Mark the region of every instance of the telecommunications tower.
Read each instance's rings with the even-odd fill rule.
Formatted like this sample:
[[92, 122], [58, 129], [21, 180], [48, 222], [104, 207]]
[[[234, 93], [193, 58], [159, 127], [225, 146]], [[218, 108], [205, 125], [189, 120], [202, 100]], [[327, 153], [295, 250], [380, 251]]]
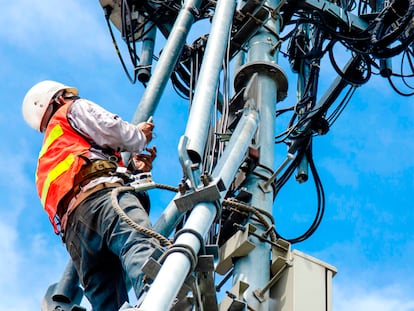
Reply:
[[[136, 109], [132, 122], [136, 124], [155, 115], [168, 82], [188, 102], [189, 112], [185, 130], [178, 145], [178, 155], [184, 176], [175, 186], [176, 194], [155, 223], [154, 232], [172, 242], [152, 255], [143, 268], [148, 280], [142, 298], [136, 306], [125, 306], [124, 310], [164, 311], [168, 310], [241, 311], [327, 311], [332, 309], [331, 283], [336, 267], [293, 249], [291, 245], [304, 241], [316, 231], [322, 219], [325, 206], [323, 188], [312, 157], [312, 141], [318, 136], [325, 135], [343, 110], [357, 88], [368, 82], [373, 73], [383, 77], [399, 95], [411, 97], [414, 93], [409, 81], [413, 74], [414, 0], [145, 0], [98, 0], [126, 75], [131, 82], [144, 84], [145, 91]], [[288, 240], [276, 229], [272, 211], [278, 193], [291, 177], [301, 183], [306, 182], [310, 176], [313, 180], [318, 197], [316, 217], [304, 233]], [[85, 310], [79, 305], [83, 295], [75, 269], [70, 261], [59, 282], [50, 286], [42, 304], [42, 310]], [[328, 64], [335, 70], [336, 77], [324, 93], [320, 95], [319, 79]], [[296, 86], [296, 99], [289, 99], [293, 104], [279, 110], [279, 103], [287, 99], [288, 83]], [[157, 188], [157, 184], [150, 179], [136, 186], [137, 191]], [[275, 159], [275, 147], [278, 143], [287, 146], [279, 164]], [[282, 133], [275, 133], [279, 120], [288, 115], [288, 121]], [[186, 42], [192, 30], [206, 31], [192, 42]], [[128, 63], [119, 51], [118, 44], [126, 45]], [[288, 68], [281, 68], [279, 57], [288, 58]], [[114, 31], [121, 33], [121, 42], [116, 41]], [[157, 42], [164, 42], [159, 52]]]

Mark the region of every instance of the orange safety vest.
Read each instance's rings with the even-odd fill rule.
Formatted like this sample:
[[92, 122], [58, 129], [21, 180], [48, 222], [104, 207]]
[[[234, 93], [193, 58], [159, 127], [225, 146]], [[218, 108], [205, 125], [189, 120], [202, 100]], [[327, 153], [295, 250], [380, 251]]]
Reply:
[[77, 155], [89, 156], [90, 143], [71, 127], [67, 119], [67, 112], [72, 104], [66, 104], [57, 111], [51, 119], [46, 130], [42, 148], [39, 154], [36, 175], [36, 184], [39, 197], [44, 208], [47, 213], [56, 233], [59, 233], [56, 217], [59, 201], [73, 188], [74, 177], [80, 170], [85, 161]]

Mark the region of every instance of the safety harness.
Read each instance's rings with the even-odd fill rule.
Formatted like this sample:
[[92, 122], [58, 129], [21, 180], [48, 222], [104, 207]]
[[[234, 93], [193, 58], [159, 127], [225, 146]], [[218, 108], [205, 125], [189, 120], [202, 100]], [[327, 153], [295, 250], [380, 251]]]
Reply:
[[[116, 175], [117, 169], [118, 165], [115, 162], [107, 160], [91, 160], [85, 157], [81, 156], [86, 162], [86, 163], [76, 175], [74, 179], [73, 187], [73, 191], [76, 193], [80, 191], [83, 186], [87, 185], [91, 181], [99, 177], [108, 176], [112, 176]], [[117, 174], [121, 177], [127, 176], [125, 175]]]

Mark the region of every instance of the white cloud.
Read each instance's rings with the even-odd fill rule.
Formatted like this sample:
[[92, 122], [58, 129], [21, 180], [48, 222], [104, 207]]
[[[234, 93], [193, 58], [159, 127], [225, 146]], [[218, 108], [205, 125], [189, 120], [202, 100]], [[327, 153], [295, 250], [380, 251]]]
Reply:
[[[28, 311], [41, 308], [39, 307], [48, 287], [59, 280], [63, 272], [67, 259], [64, 248], [55, 236], [48, 238], [41, 234], [36, 234], [32, 237], [23, 237], [24, 233], [13, 226], [0, 221], [0, 258], [0, 310], [11, 310]], [[27, 243], [22, 241], [28, 239]]]
[[16, 229], [7, 224], [3, 222], [0, 222], [0, 236], [2, 237], [0, 240], [0, 252], [1, 256], [0, 273], [1, 276], [0, 281], [0, 292], [4, 293], [6, 289], [8, 289], [19, 281], [17, 277], [19, 266], [21, 262], [20, 257], [16, 248], [18, 235]]
[[[3, 219], [7, 219], [9, 225], [16, 225], [18, 218], [25, 207], [29, 205], [27, 201], [27, 194], [33, 192], [34, 188], [34, 173], [32, 174], [27, 172], [27, 164], [35, 165], [36, 158], [33, 154], [33, 150], [30, 150], [30, 140], [23, 138], [17, 138], [12, 134], [4, 140], [13, 145], [13, 149], [3, 149], [0, 155], [0, 161], [3, 163], [10, 163], [10, 165], [0, 165], [0, 175], [9, 177], [0, 179], [0, 184], [3, 194], [0, 198], [1, 204], [7, 208], [2, 209], [0, 213], [3, 217]], [[12, 125], [8, 128], [11, 130]]]
[[325, 157], [317, 161], [318, 165], [326, 170], [334, 177], [337, 184], [341, 186], [349, 186], [353, 188], [357, 188], [359, 186], [359, 182], [358, 173], [355, 169], [355, 163], [351, 163], [345, 158], [339, 158]]
[[342, 283], [338, 285], [334, 285], [333, 302], [333, 311], [347, 311], [351, 310], [356, 311], [414, 311], [414, 299], [411, 292], [403, 288], [398, 284], [390, 284], [389, 286], [381, 288], [373, 288], [373, 284], [369, 284], [369, 288], [358, 281], [358, 276], [355, 274], [355, 278], [346, 283]]
[[[38, 54], [42, 52], [52, 57], [56, 54], [67, 57], [67, 61], [78, 59], [81, 54], [85, 60], [90, 55], [95, 56], [109, 54], [102, 51], [109, 51], [112, 47], [109, 35], [105, 25], [105, 21], [102, 9], [97, 1], [92, 7], [88, 2], [74, 1], [53, 1], [47, 0], [34, 3], [27, 0], [12, 1], [2, 8], [0, 18], [4, 26], [0, 28], [0, 37], [6, 43], [19, 49], [23, 49], [28, 53]], [[97, 19], [97, 14], [102, 12], [101, 20]]]
[[[65, 251], [58, 237], [54, 236], [52, 228], [48, 223], [47, 218], [36, 195], [33, 172], [36, 161], [36, 151], [31, 150], [36, 142], [31, 141], [30, 137], [13, 137], [13, 133], [18, 133], [18, 131], [12, 131], [3, 141], [12, 148], [3, 148], [0, 157], [0, 162], [10, 164], [0, 166], [0, 184], [1, 192], [0, 201], [2, 206], [0, 213], [0, 310], [16, 310], [27, 311], [39, 308], [41, 300], [48, 286], [53, 282], [58, 281], [67, 258]], [[13, 129], [14, 124], [10, 118], [5, 121], [10, 123], [9, 130]], [[46, 223], [48, 235], [41, 233]]]
[[[348, 163], [348, 166], [353, 166], [358, 173], [371, 173], [375, 175], [391, 176], [414, 166], [414, 161], [412, 155], [414, 148], [411, 142], [414, 134], [414, 117], [411, 100], [386, 91], [390, 87], [384, 86], [379, 93], [379, 87], [375, 89], [369, 87], [363, 92], [356, 94], [332, 130], [328, 139], [334, 149], [329, 152], [337, 152], [336, 156], [343, 162]], [[353, 174], [342, 162], [341, 167], [347, 170], [341, 172], [341, 178], [343, 173]], [[336, 173], [330, 168], [332, 175]]]

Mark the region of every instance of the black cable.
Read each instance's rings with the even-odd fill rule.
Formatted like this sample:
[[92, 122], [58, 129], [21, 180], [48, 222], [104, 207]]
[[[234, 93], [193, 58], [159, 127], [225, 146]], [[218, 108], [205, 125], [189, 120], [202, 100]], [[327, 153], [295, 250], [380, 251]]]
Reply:
[[[372, 33], [371, 42], [373, 46], [384, 47], [389, 45], [393, 43], [401, 34], [405, 29], [408, 24], [411, 20], [414, 8], [414, 0], [409, 0], [408, 4], [406, 0], [394, 0], [393, 2], [384, 8], [376, 18], [376, 25]], [[405, 10], [406, 3], [408, 5], [407, 12], [403, 12], [398, 10]], [[398, 28], [393, 26], [398, 22]], [[403, 17], [400, 16], [401, 13], [404, 13]], [[388, 27], [392, 26], [392, 28]]]
[[[410, 49], [407, 49], [403, 54], [401, 64], [401, 74], [402, 74], [401, 78], [405, 86], [410, 89], [414, 89], [414, 86], [412, 86], [407, 82], [407, 78], [413, 78], [414, 76], [414, 63], [412, 58], [410, 54], [414, 54], [413, 53]], [[411, 69], [411, 74], [407, 75], [405, 75], [403, 74], [404, 70], [404, 61], [406, 57], [409, 64], [409, 68]]]
[[170, 78], [174, 89], [179, 96], [184, 99], [187, 100], [189, 99], [190, 89], [184, 85], [178, 77], [177, 73], [174, 70], [171, 74]]
[[[333, 51], [334, 42], [328, 52], [329, 58], [333, 67], [340, 77], [342, 78], [350, 84], [355, 85], [361, 85], [365, 83], [370, 79], [371, 75], [371, 64], [365, 55], [359, 54], [353, 56], [353, 58], [359, 60], [359, 66], [355, 69], [361, 73], [361, 77], [351, 76], [343, 72], [339, 67], [335, 59]], [[365, 70], [365, 78], [363, 74]], [[364, 65], [364, 68], [361, 66]]]
[[281, 238], [293, 244], [301, 242], [309, 238], [316, 231], [320, 224], [324, 215], [325, 209], [325, 198], [323, 186], [318, 174], [316, 167], [313, 160], [311, 143], [310, 143], [305, 153], [307, 159], [310, 167], [314, 182], [317, 196], [317, 209], [316, 214], [312, 223], [306, 231], [301, 235], [294, 238], [288, 238], [284, 237], [275, 229], [277, 237]]
[[[414, 15], [414, 0], [402, 0], [394, 0], [390, 5], [383, 9], [375, 20], [376, 22], [375, 27], [371, 35], [372, 55], [377, 58], [389, 58], [397, 55], [406, 49], [412, 42], [414, 38], [414, 31], [408, 27], [411, 22]], [[402, 43], [392, 46], [391, 45], [398, 40], [397, 39]], [[410, 33], [407, 35], [406, 31], [410, 29]], [[399, 14], [405, 13], [402, 17]], [[398, 27], [394, 27], [397, 23]]]
[[104, 7], [105, 18], [110, 35], [117, 54], [122, 66], [122, 67], [130, 82], [133, 84], [136, 82], [136, 76], [132, 77], [130, 73], [128, 71], [126, 67], [125, 63], [121, 54], [111, 26], [110, 21], [110, 16], [112, 9], [110, 6], [105, 6], [107, 7]]
[[398, 93], [399, 95], [408, 97], [414, 95], [414, 91], [409, 93], [405, 93], [399, 90], [394, 83], [391, 78], [391, 76], [387, 77], [389, 83], [394, 90], [394, 91]]
[[330, 127], [334, 124], [340, 115], [344, 110], [352, 97], [356, 89], [357, 88], [351, 85], [348, 89], [344, 97], [340, 103], [326, 119], [328, 122]]

